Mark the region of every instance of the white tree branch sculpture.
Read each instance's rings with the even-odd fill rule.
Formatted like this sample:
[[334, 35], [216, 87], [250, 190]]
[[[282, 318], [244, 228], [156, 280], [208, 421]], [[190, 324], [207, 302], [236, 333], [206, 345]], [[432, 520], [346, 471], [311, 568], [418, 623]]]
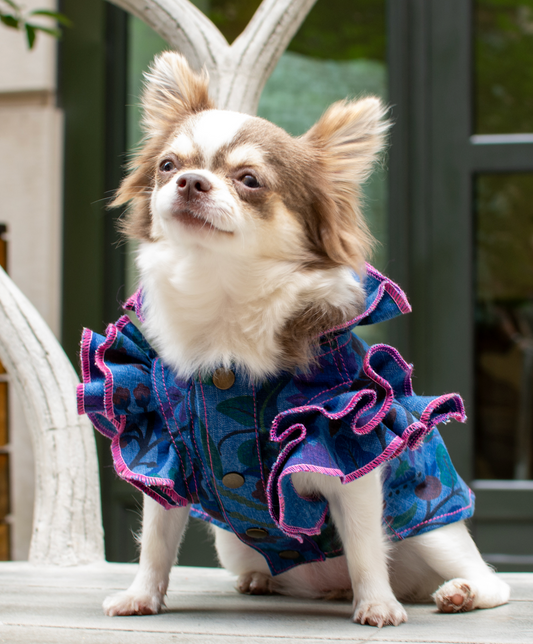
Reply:
[[231, 46], [213, 23], [188, 0], [110, 0], [115, 4], [142, 19], [174, 48], [180, 51], [186, 57], [193, 68], [200, 69], [205, 66], [209, 72], [211, 96], [219, 108], [255, 114], [263, 87], [285, 49], [314, 4], [317, 0], [264, 0], [243, 32]]
[[32, 436], [35, 464], [35, 496], [33, 530], [29, 560], [35, 564], [75, 565], [104, 560], [98, 468], [93, 430], [88, 418], [77, 414], [75, 391], [79, 380], [66, 355], [51, 331], [33, 306], [0, 267], [0, 357], [24, 405], [25, 414]]

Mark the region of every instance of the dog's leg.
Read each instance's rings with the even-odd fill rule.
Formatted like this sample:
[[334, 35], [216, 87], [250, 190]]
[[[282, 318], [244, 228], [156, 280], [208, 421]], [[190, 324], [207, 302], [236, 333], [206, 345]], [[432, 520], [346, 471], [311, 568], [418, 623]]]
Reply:
[[255, 550], [244, 543], [232, 532], [213, 526], [215, 534], [215, 543], [219, 560], [222, 566], [234, 574], [238, 575], [236, 589], [242, 594], [269, 594], [273, 592], [273, 579], [263, 556]]
[[170, 570], [176, 559], [179, 545], [186, 526], [189, 514], [189, 506], [167, 510], [149, 497], [145, 496], [144, 500], [140, 563], [138, 572], [132, 584], [127, 590], [108, 597], [103, 604], [104, 613], [108, 616], [142, 614], [155, 614], [160, 611], [168, 586]]
[[319, 492], [328, 500], [331, 515], [341, 539], [346, 557], [354, 595], [354, 622], [381, 627], [387, 625], [397, 625], [408, 620], [404, 609], [394, 596], [389, 581], [387, 563], [387, 548], [382, 527], [382, 489], [379, 469], [374, 471], [346, 485], [342, 485], [338, 478], [317, 474], [299, 473], [292, 476], [294, 484], [299, 494], [306, 496], [313, 492]]
[[[408, 539], [401, 545], [423, 561], [435, 571], [444, 582], [438, 589], [434, 588], [433, 597], [440, 611], [448, 613], [469, 611], [478, 608], [491, 608], [508, 602], [510, 590], [508, 585], [500, 579], [496, 575], [483, 560], [463, 521], [460, 521]], [[413, 586], [418, 585], [417, 569], [413, 568], [410, 575], [410, 581]], [[396, 553], [401, 556], [401, 548]]]

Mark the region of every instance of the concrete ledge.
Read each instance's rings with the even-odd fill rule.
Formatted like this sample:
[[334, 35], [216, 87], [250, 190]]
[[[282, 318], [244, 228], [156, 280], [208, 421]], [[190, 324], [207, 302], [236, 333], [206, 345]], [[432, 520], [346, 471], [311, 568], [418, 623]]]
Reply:
[[380, 630], [367, 626], [354, 625], [350, 621], [350, 604], [343, 602], [328, 602], [294, 599], [277, 596], [240, 596], [233, 588], [234, 578], [225, 571], [218, 569], [177, 567], [173, 570], [165, 613], [155, 616], [107, 618], [102, 614], [101, 603], [108, 594], [127, 588], [138, 566], [131, 564], [103, 564], [74, 568], [37, 568], [27, 563], [8, 562], [0, 564], [0, 643], [47, 644], [160, 644], [172, 642], [183, 644], [272, 644], [276, 642], [306, 644], [349, 642], [396, 643], [524, 644], [533, 642], [533, 574], [511, 573], [501, 575], [512, 587], [511, 603], [495, 609], [454, 615], [440, 615], [432, 605], [407, 605], [409, 623]]

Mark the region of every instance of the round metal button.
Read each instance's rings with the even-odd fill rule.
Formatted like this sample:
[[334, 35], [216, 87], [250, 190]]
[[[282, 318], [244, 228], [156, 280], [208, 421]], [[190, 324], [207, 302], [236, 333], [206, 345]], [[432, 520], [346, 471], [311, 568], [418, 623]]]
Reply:
[[251, 538], [256, 539], [260, 539], [265, 537], [269, 534], [268, 533], [265, 529], [259, 528], [250, 528], [246, 530], [246, 535]]
[[280, 558], [288, 560], [294, 560], [299, 558], [301, 554], [297, 551], [293, 550], [283, 550], [285, 551], [280, 551], [279, 554]]
[[236, 472], [231, 472], [224, 475], [222, 479], [222, 482], [227, 488], [234, 489], [241, 487], [245, 483], [245, 478], [240, 474]]
[[219, 368], [214, 371], [212, 379], [213, 379], [213, 383], [218, 389], [222, 390], [226, 390], [232, 387], [235, 381], [235, 374], [230, 370]]

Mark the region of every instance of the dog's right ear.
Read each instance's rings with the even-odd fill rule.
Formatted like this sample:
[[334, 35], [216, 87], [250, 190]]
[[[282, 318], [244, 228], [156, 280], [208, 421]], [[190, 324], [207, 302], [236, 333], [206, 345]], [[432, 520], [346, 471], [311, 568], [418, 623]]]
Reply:
[[193, 72], [183, 56], [174, 52], [165, 52], [156, 57], [149, 71], [145, 76], [146, 82], [145, 91], [142, 98], [143, 116], [142, 126], [148, 138], [168, 132], [169, 126], [174, 127], [187, 116], [204, 110], [213, 109], [214, 106], [209, 97], [208, 90], [209, 78], [205, 69], [200, 73]]
[[206, 70], [199, 74], [192, 71], [184, 57], [174, 52], [164, 52], [156, 58], [146, 78], [146, 87], [142, 98], [143, 116], [142, 125], [146, 136], [138, 151], [129, 162], [128, 174], [122, 182], [110, 206], [115, 207], [130, 202], [130, 207], [128, 215], [121, 225], [122, 231], [132, 239], [151, 239], [151, 217], [149, 204], [152, 189], [154, 185], [154, 164], [168, 139], [184, 119], [193, 114], [215, 108], [208, 95], [208, 76]]

